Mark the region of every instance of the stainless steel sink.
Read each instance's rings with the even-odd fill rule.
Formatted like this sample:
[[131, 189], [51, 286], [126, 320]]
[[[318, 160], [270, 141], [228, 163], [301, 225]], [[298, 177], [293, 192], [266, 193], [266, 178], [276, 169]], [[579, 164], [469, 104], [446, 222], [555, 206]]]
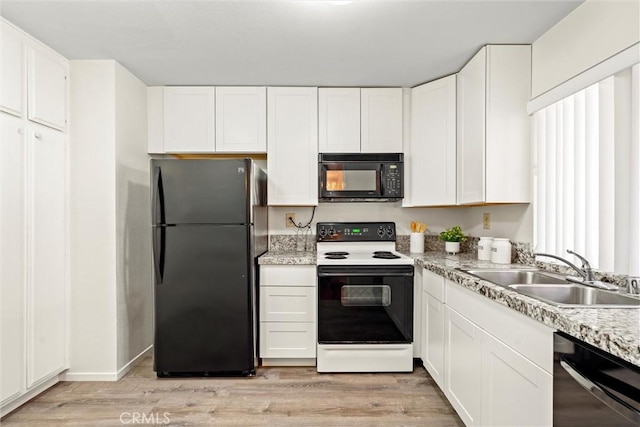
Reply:
[[600, 289], [585, 285], [568, 282], [563, 275], [553, 273], [538, 269], [477, 269], [457, 268], [459, 270], [485, 280], [505, 287], [555, 306], [568, 307], [621, 308], [640, 308], [640, 298], [629, 296], [612, 291]]
[[640, 308], [640, 299], [610, 291], [594, 288], [588, 286], [576, 284], [552, 285], [554, 284], [512, 284], [507, 287], [523, 294], [543, 301], [556, 306], [583, 307], [614, 308]]
[[460, 270], [480, 278], [503, 286], [507, 286], [517, 284], [562, 284], [569, 283], [560, 275], [556, 275], [537, 269], [460, 269]]

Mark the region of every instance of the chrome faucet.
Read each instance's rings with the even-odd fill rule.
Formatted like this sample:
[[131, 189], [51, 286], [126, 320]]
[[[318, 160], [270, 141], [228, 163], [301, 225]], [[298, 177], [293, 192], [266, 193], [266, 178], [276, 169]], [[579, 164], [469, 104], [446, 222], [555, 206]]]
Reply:
[[582, 256], [568, 249], [567, 253], [573, 254], [582, 261], [582, 268], [577, 267], [576, 265], [561, 257], [552, 254], [540, 253], [533, 253], [534, 257], [539, 256], [544, 256], [556, 259], [568, 265], [580, 275], [581, 279], [573, 277], [567, 277], [567, 280], [603, 289], [612, 290], [619, 290], [618, 286], [600, 281], [594, 280], [594, 272], [588, 260]]

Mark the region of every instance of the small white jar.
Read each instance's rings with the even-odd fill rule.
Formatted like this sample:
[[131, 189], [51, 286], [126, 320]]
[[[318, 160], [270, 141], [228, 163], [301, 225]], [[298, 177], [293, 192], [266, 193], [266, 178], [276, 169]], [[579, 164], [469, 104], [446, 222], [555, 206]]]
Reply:
[[493, 237], [480, 237], [478, 245], [478, 259], [481, 260], [487, 260], [487, 261], [491, 260], [493, 241]]
[[493, 263], [504, 264], [511, 264], [511, 244], [508, 239], [504, 238], [494, 238], [492, 247], [491, 252], [491, 260]]

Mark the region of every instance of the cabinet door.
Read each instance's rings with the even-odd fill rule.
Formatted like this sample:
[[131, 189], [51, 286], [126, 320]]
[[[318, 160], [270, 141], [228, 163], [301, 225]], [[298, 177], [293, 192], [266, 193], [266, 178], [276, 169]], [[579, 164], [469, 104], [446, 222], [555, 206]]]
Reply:
[[425, 367], [439, 387], [444, 390], [444, 357], [445, 333], [444, 304], [433, 296], [425, 292], [423, 297], [426, 301], [424, 303], [425, 308], [424, 339], [426, 342], [426, 347], [423, 359]]
[[214, 87], [164, 87], [164, 147], [166, 153], [206, 153], [215, 151]]
[[0, 110], [18, 116], [22, 116], [23, 110], [26, 76], [24, 43], [21, 35], [4, 21], [0, 21], [0, 37], [1, 41], [0, 58]]
[[217, 87], [216, 92], [216, 152], [245, 152], [262, 153], [266, 152], [266, 87]]
[[526, 109], [530, 94], [531, 70], [531, 45], [501, 45], [487, 47], [486, 142], [486, 181], [485, 202], [531, 202], [531, 149], [529, 119]]
[[27, 350], [28, 354], [27, 385], [31, 387], [40, 381], [64, 369], [66, 352], [65, 314], [66, 298], [66, 251], [65, 195], [66, 151], [64, 134], [39, 126], [29, 129], [29, 142], [31, 165], [29, 176], [31, 191], [29, 205], [31, 209], [27, 216], [29, 220], [29, 278], [27, 300]]
[[326, 153], [360, 153], [360, 88], [322, 88], [318, 90], [319, 102], [319, 151]]
[[552, 426], [552, 400], [553, 380], [552, 375], [546, 372], [489, 334], [483, 333], [482, 396], [483, 407], [482, 412], [482, 425], [499, 426]]
[[483, 47], [465, 66], [458, 74], [457, 81], [457, 111], [458, 115], [457, 154], [457, 198], [459, 204], [479, 203], [485, 201], [485, 142], [486, 76], [486, 47]]
[[402, 135], [403, 122], [402, 109], [402, 88], [362, 88], [361, 93], [361, 152], [377, 153], [382, 152], [403, 152]]
[[268, 186], [268, 205], [318, 205], [318, 141], [317, 88], [293, 87], [270, 88], [268, 90], [268, 139], [267, 144], [268, 154], [267, 158], [269, 175]]
[[451, 205], [456, 203], [456, 76], [452, 75], [417, 87], [411, 90], [411, 138], [409, 152], [404, 160], [409, 162], [409, 199], [412, 206]]
[[471, 322], [450, 308], [445, 306], [445, 394], [460, 417], [467, 426], [480, 425], [481, 408], [482, 348], [482, 337], [481, 330]]
[[0, 170], [1, 226], [2, 243], [0, 247], [0, 328], [0, 401], [4, 402], [21, 393], [25, 386], [24, 341], [25, 327], [24, 323], [25, 255], [26, 242], [25, 203], [25, 138], [22, 120], [0, 112], [0, 127], [2, 142], [0, 156], [1, 166]]
[[55, 53], [40, 47], [29, 47], [28, 76], [28, 119], [33, 121], [58, 130], [65, 130], [67, 122], [67, 86], [68, 64], [66, 60]]

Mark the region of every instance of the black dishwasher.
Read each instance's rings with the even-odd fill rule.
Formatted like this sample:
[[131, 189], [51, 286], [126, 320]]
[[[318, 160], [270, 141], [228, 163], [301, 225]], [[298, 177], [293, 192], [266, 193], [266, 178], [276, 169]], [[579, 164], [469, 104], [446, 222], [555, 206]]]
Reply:
[[554, 427], [573, 426], [587, 427], [592, 426], [640, 426], [640, 368], [566, 334], [557, 331], [554, 338], [553, 417]]

